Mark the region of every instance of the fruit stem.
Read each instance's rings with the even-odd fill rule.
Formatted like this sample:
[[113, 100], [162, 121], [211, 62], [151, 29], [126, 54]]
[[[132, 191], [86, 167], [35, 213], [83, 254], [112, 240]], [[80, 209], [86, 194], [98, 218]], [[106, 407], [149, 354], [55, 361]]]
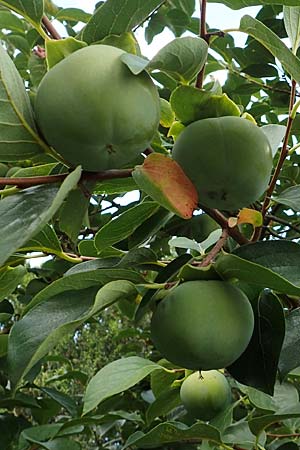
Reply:
[[[199, 0], [200, 2], [200, 12], [201, 10], [200, 19], [200, 23], [199, 34], [200, 38], [204, 39], [208, 44], [209, 42], [209, 38], [207, 34], [206, 23], [206, 12], [207, 0]], [[205, 71], [205, 63], [203, 67], [200, 71], [197, 76], [196, 83], [196, 87], [200, 89], [202, 88], [204, 79]]]
[[60, 35], [55, 28], [52, 23], [45, 14], [44, 16], [43, 14], [42, 21], [42, 22], [45, 28], [48, 32], [50, 36], [54, 39], [58, 40], [62, 39]]

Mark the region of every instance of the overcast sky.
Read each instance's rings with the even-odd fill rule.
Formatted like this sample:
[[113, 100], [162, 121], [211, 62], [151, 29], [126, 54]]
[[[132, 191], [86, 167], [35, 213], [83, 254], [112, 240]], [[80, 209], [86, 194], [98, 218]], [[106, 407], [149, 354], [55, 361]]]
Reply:
[[[251, 7], [243, 8], [242, 10], [234, 11], [220, 4], [213, 4], [209, 3], [207, 7], [207, 23], [212, 27], [221, 29], [234, 28], [238, 28], [241, 16], [245, 14], [255, 15], [259, 9], [259, 7]], [[141, 46], [144, 55], [150, 58], [163, 46], [169, 41], [174, 40], [174, 35], [168, 30], [156, 37], [150, 46], [146, 45], [143, 38], [143, 30], [140, 30], [137, 34], [137, 38]], [[58, 6], [67, 7], [77, 7], [83, 9], [88, 12], [92, 12], [97, 1], [93, 0], [56, 0], [55, 2]], [[235, 33], [234, 37], [235, 37], [237, 45], [243, 45], [245, 37], [242, 33]]]

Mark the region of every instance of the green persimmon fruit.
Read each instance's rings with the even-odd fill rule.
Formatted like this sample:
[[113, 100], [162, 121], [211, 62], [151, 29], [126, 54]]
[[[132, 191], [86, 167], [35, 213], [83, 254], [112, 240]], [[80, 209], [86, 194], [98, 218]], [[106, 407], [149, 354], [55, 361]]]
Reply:
[[250, 121], [240, 117], [224, 117], [203, 119], [192, 123], [183, 130], [174, 144], [172, 156], [181, 166], [187, 175], [194, 184], [199, 194], [199, 203], [211, 208], [215, 208], [223, 210], [235, 210], [247, 206], [260, 198], [266, 189], [268, 185], [272, 169], [272, 153], [269, 141], [263, 131], [256, 125]]
[[160, 302], [153, 314], [151, 322], [151, 335], [153, 343], [161, 354], [174, 364], [187, 369], [198, 370], [207, 370], [224, 368], [233, 363], [245, 350], [253, 333], [254, 323], [254, 318], [251, 305], [247, 297], [241, 290], [227, 282], [216, 280], [199, 280], [185, 282], [171, 289]]
[[180, 391], [180, 398], [188, 413], [190, 413], [195, 418], [207, 421], [210, 420], [223, 411], [231, 402], [231, 389], [225, 376], [217, 370], [210, 370], [208, 371], [196, 372], [188, 376], [182, 383]]
[[132, 161], [148, 147], [158, 127], [160, 114], [160, 106], [158, 92], [149, 75], [145, 71], [135, 76], [121, 60], [122, 55], [127, 54], [123, 50], [107, 45], [93, 45], [81, 49], [73, 53], [50, 69], [42, 81], [38, 89], [35, 105], [36, 118], [40, 129], [48, 143], [72, 166], [80, 164], [84, 170], [97, 171], [122, 167]]

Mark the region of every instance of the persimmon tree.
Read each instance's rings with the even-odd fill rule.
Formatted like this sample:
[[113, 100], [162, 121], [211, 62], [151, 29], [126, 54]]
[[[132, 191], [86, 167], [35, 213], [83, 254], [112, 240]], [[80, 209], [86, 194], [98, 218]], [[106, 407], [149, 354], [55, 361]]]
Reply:
[[[61, 8], [50, 0], [0, 0], [0, 446], [1, 450], [57, 450], [150, 448], [233, 449], [298, 449], [300, 438], [299, 368], [300, 284], [300, 180], [299, 161], [300, 8], [298, 0], [201, 0], [197, 6], [195, 0], [109, 0], [97, 2], [93, 15], [78, 8]], [[220, 391], [193, 394], [189, 385], [187, 406], [201, 412], [202, 420], [189, 413], [180, 396], [181, 386], [191, 375], [195, 389], [201, 384], [201, 367], [193, 363], [192, 350], [186, 348], [185, 332], [203, 360], [209, 354], [209, 370], [216, 371]], [[256, 18], [245, 14], [235, 29], [219, 30], [205, 19], [212, 2], [234, 9], [260, 5]], [[150, 60], [143, 55], [135, 32], [142, 27], [148, 44], [167, 27], [175, 37]], [[176, 338], [174, 346], [156, 319], [154, 340], [152, 314], [158, 311]], [[239, 308], [229, 310], [241, 300], [247, 305], [241, 335], [237, 325]], [[229, 347], [229, 365], [221, 368], [214, 358], [222, 362], [222, 348]], [[178, 291], [185, 306], [182, 315], [173, 310]], [[246, 36], [245, 46], [237, 47], [233, 32]], [[236, 331], [234, 350], [243, 341], [232, 359], [229, 337]], [[218, 81], [217, 71], [226, 71], [226, 80], [223, 85]], [[189, 368], [173, 362], [187, 360]], [[207, 385], [216, 386], [215, 373]], [[193, 14], [200, 5], [200, 18]], [[191, 316], [187, 305], [192, 296]], [[202, 300], [205, 291], [205, 308], [199, 305]], [[225, 394], [219, 406], [219, 392]]]

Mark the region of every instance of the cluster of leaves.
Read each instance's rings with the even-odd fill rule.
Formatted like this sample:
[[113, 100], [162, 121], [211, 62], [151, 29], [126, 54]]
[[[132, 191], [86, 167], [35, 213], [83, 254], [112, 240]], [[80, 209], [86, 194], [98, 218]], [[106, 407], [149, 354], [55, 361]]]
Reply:
[[[299, 115], [293, 105], [300, 94], [300, 62], [298, 58], [300, 11], [297, 0], [217, 0], [234, 9], [256, 5], [261, 7], [256, 18], [244, 16], [238, 29], [249, 35], [244, 48], [237, 47], [232, 36], [210, 27], [204, 39], [199, 39], [199, 19], [193, 16], [196, 0], [108, 0], [98, 3], [93, 15], [77, 8], [60, 8], [50, 0], [0, 1], [0, 162], [1, 179], [0, 222], [0, 419], [1, 449], [10, 450], [103, 448], [153, 447], [234, 448], [297, 449], [300, 435], [299, 373], [300, 357], [298, 353], [300, 314], [299, 302], [300, 226]], [[161, 118], [159, 130], [152, 144], [159, 166], [183, 127], [198, 119], [228, 115], [251, 115], [270, 139], [275, 165], [284, 161], [269, 200], [263, 199], [242, 212], [200, 209], [186, 221], [181, 206], [164, 197], [164, 185], [146, 194], [142, 191], [143, 172], [140, 167], [128, 178], [91, 179], [77, 167], [71, 173], [38, 132], [32, 106], [39, 83], [48, 69], [76, 50], [96, 42], [117, 46], [127, 51], [126, 64], [135, 74], [146, 68], [158, 84], [161, 98]], [[227, 371], [235, 400], [226, 411], [208, 423], [191, 420], [180, 403], [179, 388], [185, 372], [160, 358], [149, 339], [149, 314], [164, 287], [172, 282], [216, 278], [233, 281], [249, 295], [255, 315], [255, 330], [247, 351]], [[143, 58], [133, 31], [143, 26], [148, 43], [166, 27], [174, 33], [175, 39], [149, 61]], [[195, 79], [207, 56], [204, 74], [213, 76], [217, 70], [227, 70], [227, 78], [223, 87], [216, 80], [206, 82], [202, 89], [195, 88]], [[200, 265], [220, 236], [220, 227], [226, 228], [230, 236], [223, 252], [204, 266]], [[60, 39], [50, 20], [64, 26], [66, 38]], [[34, 262], [36, 256], [47, 256], [48, 260], [36, 269]], [[256, 236], [257, 242], [243, 245]], [[144, 162], [141, 156], [135, 164]]]

